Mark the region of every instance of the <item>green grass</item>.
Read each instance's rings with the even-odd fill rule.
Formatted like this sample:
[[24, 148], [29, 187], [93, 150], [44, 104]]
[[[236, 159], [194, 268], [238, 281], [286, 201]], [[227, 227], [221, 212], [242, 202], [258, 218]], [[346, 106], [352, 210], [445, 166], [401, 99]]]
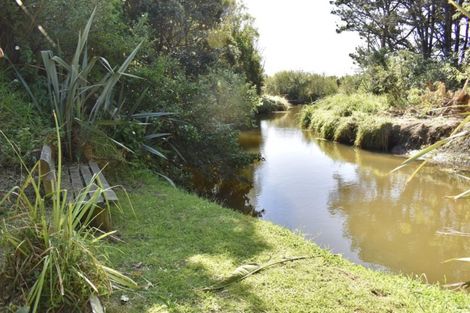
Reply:
[[389, 142], [393, 129], [393, 125], [388, 118], [381, 117], [379, 116], [367, 115], [362, 118], [358, 124], [356, 138], [354, 144], [356, 146], [365, 149], [374, 150], [389, 151]]
[[337, 141], [346, 144], [354, 145], [365, 149], [374, 150], [387, 151], [389, 147], [389, 140], [392, 133], [392, 126], [388, 118], [376, 116], [385, 111], [390, 107], [385, 97], [359, 93], [350, 95], [340, 94], [328, 97], [311, 106], [308, 106], [302, 110], [300, 121], [302, 127], [314, 131], [324, 139]]
[[260, 99], [260, 101], [258, 105], [257, 105], [255, 109], [257, 114], [261, 115], [264, 114], [268, 114], [277, 111], [285, 111], [289, 109], [290, 105], [287, 99], [283, 97], [279, 96], [267, 95], [263, 95]]
[[364, 93], [350, 94], [352, 95], [341, 94], [337, 94], [323, 99], [317, 102], [315, 106], [325, 110], [332, 111], [336, 116], [343, 117], [351, 116], [355, 112], [359, 112], [373, 114], [387, 110], [390, 106], [385, 96], [380, 96]]
[[351, 145], [355, 143], [357, 132], [357, 122], [355, 118], [353, 117], [348, 117], [346, 118], [342, 118], [338, 124], [338, 125], [335, 130], [334, 137], [334, 141], [340, 142], [341, 143]]
[[[376, 272], [353, 264], [320, 248], [296, 234], [276, 225], [234, 212], [185, 192], [170, 187], [145, 172], [134, 174], [138, 178], [128, 189], [135, 208], [135, 217], [128, 209], [114, 221], [124, 243], [108, 244], [107, 249], [111, 263], [146, 287], [136, 292], [125, 291], [116, 293], [107, 303], [108, 313], [127, 312], [298, 312], [468, 312], [470, 297], [465, 293], [445, 291], [436, 286], [426, 285], [406, 277]], [[293, 256], [308, 256], [312, 258], [272, 267], [218, 292], [201, 291], [203, 287], [209, 287], [228, 275], [237, 267], [248, 262], [265, 262]], [[131, 298], [127, 304], [121, 305], [118, 299], [123, 293]]]

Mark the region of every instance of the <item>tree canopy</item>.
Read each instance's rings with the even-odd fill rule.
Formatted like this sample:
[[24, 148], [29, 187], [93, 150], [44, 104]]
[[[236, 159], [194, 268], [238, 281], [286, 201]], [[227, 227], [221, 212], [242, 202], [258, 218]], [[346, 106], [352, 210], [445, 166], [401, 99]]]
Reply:
[[[337, 32], [350, 31], [356, 31], [367, 45], [361, 50], [374, 51], [384, 50], [393, 52], [405, 49], [420, 54], [426, 59], [432, 58], [450, 60], [456, 64], [463, 64], [465, 56], [465, 52], [468, 46], [469, 30], [469, 23], [468, 18], [457, 13], [454, 7], [446, 0], [376, 0], [372, 1], [360, 0], [335, 0], [330, 2], [333, 6], [332, 13], [340, 17], [341, 23], [337, 25]], [[466, 5], [465, 0], [458, 0], [459, 5]]]

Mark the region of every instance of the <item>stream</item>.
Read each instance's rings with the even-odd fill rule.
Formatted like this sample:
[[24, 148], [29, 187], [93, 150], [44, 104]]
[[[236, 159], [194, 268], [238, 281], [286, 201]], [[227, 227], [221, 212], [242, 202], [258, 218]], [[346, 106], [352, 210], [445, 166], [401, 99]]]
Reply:
[[442, 262], [455, 257], [470, 257], [470, 238], [458, 236], [454, 232], [470, 233], [470, 212], [467, 200], [456, 201], [446, 197], [461, 193], [469, 187], [468, 182], [435, 166], [427, 166], [411, 181], [406, 183], [418, 164], [413, 164], [397, 172], [388, 173], [402, 162], [403, 158], [387, 154], [375, 153], [319, 139], [311, 132], [301, 130], [298, 126], [298, 114], [301, 108], [295, 108], [286, 113], [277, 113], [260, 121], [259, 129], [243, 132], [240, 136], [240, 144], [249, 151], [261, 154], [262, 160], [254, 164], [242, 173], [242, 179], [222, 184], [217, 187], [218, 200], [227, 206], [241, 211], [254, 213], [261, 218], [299, 232], [322, 247], [337, 253], [354, 262], [371, 268], [419, 276], [427, 282], [451, 283], [470, 279], [470, 264], [460, 262]]

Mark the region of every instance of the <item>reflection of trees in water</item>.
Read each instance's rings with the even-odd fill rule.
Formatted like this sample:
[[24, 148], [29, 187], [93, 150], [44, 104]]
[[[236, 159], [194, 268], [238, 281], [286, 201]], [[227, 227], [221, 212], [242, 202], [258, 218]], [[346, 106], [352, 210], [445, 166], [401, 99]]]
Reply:
[[250, 130], [241, 132], [239, 136], [239, 142], [242, 147], [246, 150], [250, 152], [254, 151], [258, 152], [260, 147], [263, 143], [263, 138], [259, 129], [254, 129], [256, 130]]
[[450, 280], [464, 279], [465, 266], [455, 263], [443, 264], [440, 262], [453, 257], [470, 255], [470, 240], [460, 237], [447, 237], [436, 235], [437, 231], [448, 227], [460, 231], [469, 232], [470, 213], [465, 202], [457, 202], [444, 197], [464, 188], [458, 181], [432, 167], [428, 167], [406, 186], [406, 182], [414, 168], [410, 168], [390, 175], [385, 175], [399, 163], [399, 159], [391, 162], [386, 158], [378, 158], [367, 152], [341, 149], [337, 147], [324, 145], [324, 152], [335, 159], [358, 164], [354, 178], [345, 178], [338, 172], [334, 177], [338, 185], [330, 194], [330, 213], [335, 214], [342, 214], [345, 218], [344, 234], [352, 240], [353, 249], [357, 250], [362, 261], [384, 265], [394, 270], [412, 273], [426, 273], [429, 280], [441, 280], [444, 272]]
[[250, 179], [245, 176], [239, 176], [232, 180], [228, 181], [221, 182], [216, 188], [215, 197], [221, 201], [222, 201], [224, 205], [228, 207], [256, 217], [260, 217], [264, 214], [264, 210], [257, 211], [255, 207], [251, 202], [249, 195], [251, 190], [253, 189], [253, 172], [254, 171], [250, 170]]
[[[199, 182], [198, 185], [206, 185], [205, 192], [211, 197], [216, 199], [224, 205], [247, 214], [259, 217], [263, 216], [264, 210], [256, 210], [256, 204], [251, 201], [257, 200], [250, 196], [254, 186], [255, 181], [254, 176], [256, 167], [260, 164], [256, 162], [235, 177], [214, 183], [203, 183]], [[276, 113], [260, 123], [268, 123], [269, 127], [282, 128], [292, 128], [297, 126], [299, 108], [294, 108], [290, 113]], [[264, 143], [264, 139], [260, 129], [241, 132], [239, 142], [248, 152], [259, 152], [261, 147]], [[259, 191], [262, 189], [260, 185], [255, 189]], [[262, 156], [260, 156], [260, 162], [262, 162]]]
[[264, 210], [257, 210], [250, 200], [249, 194], [253, 187], [253, 178], [254, 168], [258, 162], [256, 162], [241, 172], [228, 178], [221, 180], [214, 180], [194, 170], [193, 171], [193, 186], [199, 195], [216, 201], [220, 203], [224, 206], [252, 216], [259, 217], [263, 216]]
[[276, 127], [277, 128], [298, 128], [299, 124], [299, 116], [301, 108], [299, 105], [298, 107], [294, 107], [292, 108], [287, 112], [281, 112], [272, 114], [269, 119], [268, 123], [272, 126]]

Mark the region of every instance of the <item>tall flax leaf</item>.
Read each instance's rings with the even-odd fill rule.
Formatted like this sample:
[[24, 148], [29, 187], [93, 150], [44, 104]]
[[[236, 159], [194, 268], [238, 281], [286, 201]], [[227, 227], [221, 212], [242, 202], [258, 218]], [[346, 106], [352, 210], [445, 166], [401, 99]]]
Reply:
[[105, 86], [103, 90], [98, 98], [91, 111], [89, 119], [92, 122], [96, 120], [101, 109], [102, 110], [107, 111], [109, 108], [111, 102], [111, 98], [113, 89], [123, 74], [127, 69], [137, 54], [143, 42], [141, 42], [131, 53], [116, 72], [110, 72], [110, 77], [107, 81]]
[[53, 55], [52, 51], [41, 51], [41, 55], [46, 72], [48, 80], [48, 84], [50, 99], [54, 107], [54, 109], [57, 113], [59, 118], [59, 122], [62, 123], [63, 109], [59, 105], [61, 97], [60, 92], [60, 87], [57, 68], [55, 63], [52, 59]]

